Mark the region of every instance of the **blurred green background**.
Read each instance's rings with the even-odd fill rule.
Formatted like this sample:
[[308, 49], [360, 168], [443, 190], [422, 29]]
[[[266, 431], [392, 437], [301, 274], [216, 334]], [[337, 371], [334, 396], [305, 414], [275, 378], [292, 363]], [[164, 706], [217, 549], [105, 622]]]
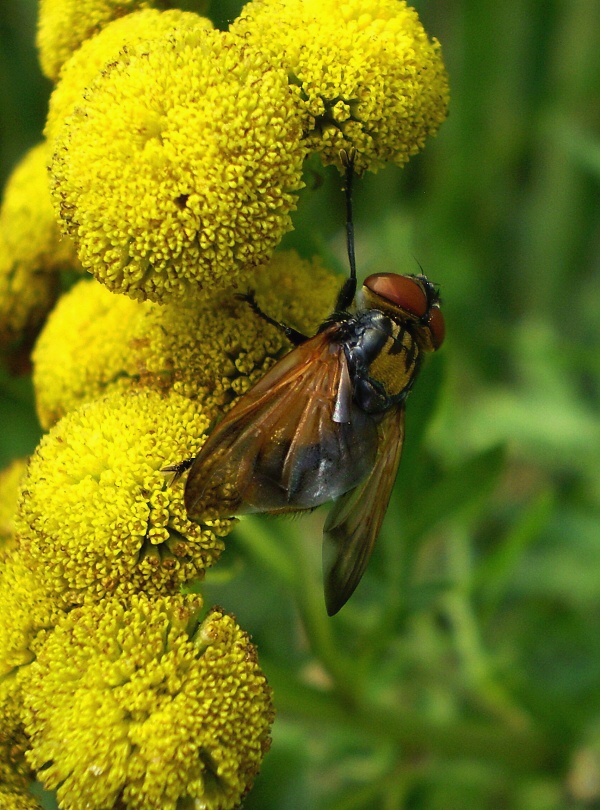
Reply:
[[[417, 260], [441, 288], [447, 325], [446, 345], [427, 365], [408, 403], [405, 451], [391, 506], [371, 565], [357, 593], [337, 617], [328, 620], [322, 604], [320, 569], [321, 512], [293, 521], [248, 518], [242, 522], [203, 589], [208, 602], [224, 605], [254, 637], [278, 707], [273, 746], [245, 808], [252, 810], [520, 808], [600, 808], [600, 3], [596, 0], [425, 0], [415, 3], [430, 34], [440, 38], [451, 79], [451, 115], [436, 138], [403, 171], [390, 167], [357, 183], [355, 206], [359, 273], [380, 271], [418, 272]], [[49, 87], [38, 71], [34, 43], [36, 4], [31, 0], [3, 0], [0, 9], [0, 174], [3, 182], [19, 156], [41, 136]], [[310, 171], [292, 232], [284, 242], [307, 255], [319, 251], [344, 272], [343, 202], [339, 174]], [[3, 376], [0, 409], [2, 464], [33, 449], [39, 437], [28, 381]], [[213, 18], [222, 26], [239, 12], [241, 3], [215, 1]]]

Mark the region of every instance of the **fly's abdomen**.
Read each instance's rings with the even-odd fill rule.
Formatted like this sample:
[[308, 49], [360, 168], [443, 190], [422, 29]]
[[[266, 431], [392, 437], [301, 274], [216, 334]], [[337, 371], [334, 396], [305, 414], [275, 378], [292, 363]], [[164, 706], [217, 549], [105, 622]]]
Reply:
[[412, 333], [403, 322], [394, 319], [378, 311], [370, 310], [359, 315], [356, 322], [356, 341], [349, 351], [350, 368], [353, 380], [354, 399], [361, 409], [369, 413], [382, 412], [401, 402], [410, 389], [420, 366], [421, 350]]
[[412, 334], [405, 328], [394, 323], [392, 332], [379, 352], [372, 361], [369, 367], [369, 377], [383, 388], [387, 397], [395, 402], [409, 391], [418, 370], [420, 362], [420, 350]]

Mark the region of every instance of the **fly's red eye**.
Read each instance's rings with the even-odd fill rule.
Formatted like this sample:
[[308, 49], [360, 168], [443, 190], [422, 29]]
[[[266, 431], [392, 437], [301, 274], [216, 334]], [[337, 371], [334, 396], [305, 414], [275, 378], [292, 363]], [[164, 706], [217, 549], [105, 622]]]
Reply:
[[433, 346], [436, 350], [440, 348], [444, 340], [445, 334], [445, 324], [444, 317], [440, 309], [436, 307], [432, 308], [428, 325], [431, 332]]
[[428, 300], [423, 288], [413, 278], [392, 273], [378, 273], [367, 277], [364, 282], [364, 286], [372, 292], [409, 313], [421, 318], [428, 310]]

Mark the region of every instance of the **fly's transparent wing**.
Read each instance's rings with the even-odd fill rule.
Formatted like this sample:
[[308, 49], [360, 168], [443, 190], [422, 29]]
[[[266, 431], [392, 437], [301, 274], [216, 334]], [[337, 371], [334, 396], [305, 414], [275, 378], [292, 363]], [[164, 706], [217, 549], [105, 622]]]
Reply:
[[387, 412], [379, 424], [378, 451], [376, 461], [369, 474], [357, 487], [341, 496], [332, 507], [324, 528], [323, 551], [323, 561], [325, 576], [325, 598], [328, 615], [335, 615], [351, 596], [363, 575], [373, 550], [386, 511], [399, 464], [404, 437], [404, 406]]
[[186, 485], [185, 504], [189, 516], [198, 520], [208, 507], [223, 515], [263, 512], [279, 513], [309, 509], [340, 496], [354, 487], [368, 475], [375, 461], [377, 446], [377, 426], [373, 418], [357, 407], [352, 400], [352, 388], [343, 346], [335, 340], [339, 327], [332, 326], [294, 349], [274, 366], [259, 383], [247, 392], [214, 430], [191, 467]]

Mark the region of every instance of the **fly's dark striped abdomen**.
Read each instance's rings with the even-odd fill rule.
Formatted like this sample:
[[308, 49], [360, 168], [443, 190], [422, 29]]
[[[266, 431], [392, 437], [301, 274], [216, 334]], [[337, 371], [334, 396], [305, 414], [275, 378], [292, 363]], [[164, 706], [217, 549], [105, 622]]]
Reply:
[[410, 390], [419, 370], [421, 359], [421, 350], [411, 330], [406, 323], [377, 310], [368, 310], [360, 313], [345, 324], [344, 344], [357, 405], [367, 413], [383, 412], [403, 401]]

